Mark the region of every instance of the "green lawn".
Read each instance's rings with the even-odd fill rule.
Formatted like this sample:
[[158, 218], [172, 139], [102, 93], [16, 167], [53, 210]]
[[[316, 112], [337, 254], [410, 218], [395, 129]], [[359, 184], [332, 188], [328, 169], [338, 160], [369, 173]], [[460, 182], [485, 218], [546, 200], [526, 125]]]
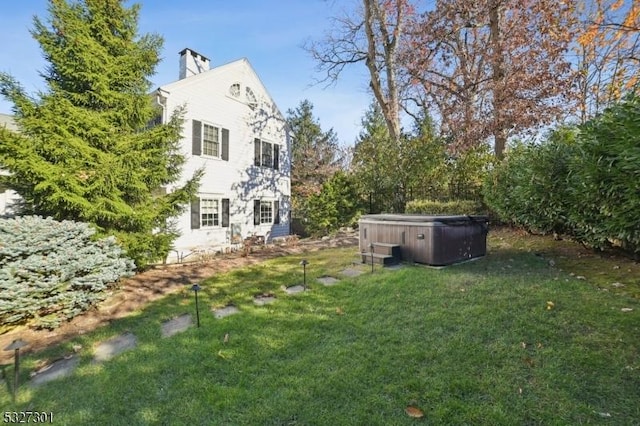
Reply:
[[[377, 270], [326, 288], [314, 280], [325, 273], [335, 276], [355, 258], [355, 248], [308, 253], [310, 291], [288, 297], [280, 287], [301, 282], [300, 256], [281, 258], [206, 280], [200, 293], [201, 326], [162, 340], [159, 325], [171, 316], [194, 311], [193, 294], [189, 291], [167, 297], [136, 314], [49, 351], [24, 358], [23, 382], [38, 360], [71, 352], [72, 344], [81, 345], [82, 363], [73, 376], [37, 387], [23, 386], [14, 405], [8, 392], [0, 392], [0, 405], [6, 410], [33, 410], [53, 412], [55, 424], [231, 424], [318, 425], [473, 424], [640, 424], [640, 301], [632, 289], [640, 283], [629, 282], [625, 292], [614, 292], [570, 274], [564, 263], [550, 268], [547, 257], [492, 236], [490, 254], [483, 259], [442, 269], [408, 266], [396, 271]], [[102, 364], [91, 363], [93, 344], [128, 330], [138, 335], [139, 347]], [[231, 302], [241, 309], [241, 314], [215, 320], [208, 308]], [[272, 305], [254, 306], [254, 294], [271, 291], [279, 298]], [[423, 419], [412, 419], [404, 411], [410, 405], [423, 410]], [[5, 367], [5, 374], [12, 378], [13, 368]], [[612, 268], [612, 259], [600, 259]]]

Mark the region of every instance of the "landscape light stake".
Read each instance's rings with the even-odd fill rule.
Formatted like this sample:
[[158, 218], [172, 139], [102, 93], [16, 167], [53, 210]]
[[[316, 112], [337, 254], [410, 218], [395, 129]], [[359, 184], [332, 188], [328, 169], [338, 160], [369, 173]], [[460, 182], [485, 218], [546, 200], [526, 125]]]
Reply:
[[371, 258], [371, 271], [373, 274], [374, 270], [374, 247], [373, 243], [370, 243], [369, 248], [370, 248]]
[[196, 314], [197, 322], [197, 326], [199, 329], [200, 325], [199, 315], [198, 296], [198, 292], [201, 288], [198, 284], [194, 284], [191, 289], [194, 291], [195, 295]]
[[306, 266], [310, 263], [305, 259], [303, 259], [300, 263], [303, 267], [303, 287], [306, 292]]
[[27, 342], [19, 339], [13, 341], [10, 345], [3, 349], [6, 351], [14, 350], [14, 373], [13, 396], [13, 402], [15, 403], [17, 391], [19, 384], [19, 367], [20, 357], [19, 352], [21, 348], [27, 345]]

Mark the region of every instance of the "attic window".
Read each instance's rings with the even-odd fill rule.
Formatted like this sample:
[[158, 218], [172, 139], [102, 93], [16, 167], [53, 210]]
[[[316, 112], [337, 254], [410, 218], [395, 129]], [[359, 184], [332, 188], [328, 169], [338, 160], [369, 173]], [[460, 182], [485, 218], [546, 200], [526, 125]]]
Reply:
[[229, 92], [232, 97], [239, 98], [240, 96], [240, 83], [235, 83], [231, 85], [229, 89]]
[[251, 109], [255, 109], [257, 106], [257, 99], [251, 88], [247, 87], [246, 88], [246, 99], [247, 103]]

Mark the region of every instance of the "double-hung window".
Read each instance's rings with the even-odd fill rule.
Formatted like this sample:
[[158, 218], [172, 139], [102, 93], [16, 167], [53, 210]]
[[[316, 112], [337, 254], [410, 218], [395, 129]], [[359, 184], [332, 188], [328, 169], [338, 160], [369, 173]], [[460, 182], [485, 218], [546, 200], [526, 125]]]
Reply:
[[219, 142], [220, 138], [220, 128], [207, 124], [203, 123], [202, 128], [202, 154], [214, 157], [219, 157], [220, 153], [220, 146]]
[[260, 200], [254, 200], [254, 225], [263, 225], [280, 224], [280, 204], [278, 200], [274, 201]]
[[202, 198], [200, 201], [200, 205], [201, 227], [210, 227], [219, 226], [219, 200], [215, 199]]
[[257, 138], [254, 141], [254, 165], [264, 167], [271, 168], [275, 170], [279, 170], [279, 165], [280, 145], [264, 141]]
[[192, 155], [197, 156], [205, 156], [219, 158], [225, 161], [229, 161], [229, 143], [230, 133], [228, 129], [203, 122], [199, 120], [192, 120]]
[[191, 229], [223, 227], [229, 227], [230, 217], [230, 200], [227, 198], [220, 198], [210, 195], [202, 195], [191, 200]]
[[273, 164], [273, 149], [272, 144], [264, 141], [262, 141], [262, 165], [266, 167], [270, 167], [271, 168]]
[[271, 224], [273, 220], [273, 204], [270, 202], [261, 202], [260, 205], [260, 224]]

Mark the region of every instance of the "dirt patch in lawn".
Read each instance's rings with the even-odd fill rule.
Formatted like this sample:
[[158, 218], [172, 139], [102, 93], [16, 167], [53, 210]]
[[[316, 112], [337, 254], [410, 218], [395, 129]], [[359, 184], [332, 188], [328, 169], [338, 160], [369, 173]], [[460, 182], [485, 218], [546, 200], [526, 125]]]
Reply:
[[[239, 252], [219, 255], [205, 262], [198, 262], [158, 266], [123, 281], [118, 288], [104, 301], [95, 308], [76, 317], [54, 330], [37, 330], [22, 326], [0, 335], [0, 349], [5, 348], [14, 340], [19, 338], [29, 343], [24, 352], [35, 352], [81, 335], [108, 324], [113, 320], [126, 316], [147, 304], [164, 296], [182, 290], [187, 285], [199, 282], [213, 275], [261, 262], [271, 258], [319, 250], [324, 248], [356, 246], [359, 238], [355, 232], [344, 232], [333, 237], [317, 240], [309, 239], [284, 245], [253, 246], [251, 253], [246, 256]], [[0, 365], [12, 363], [13, 351], [0, 351]]]

